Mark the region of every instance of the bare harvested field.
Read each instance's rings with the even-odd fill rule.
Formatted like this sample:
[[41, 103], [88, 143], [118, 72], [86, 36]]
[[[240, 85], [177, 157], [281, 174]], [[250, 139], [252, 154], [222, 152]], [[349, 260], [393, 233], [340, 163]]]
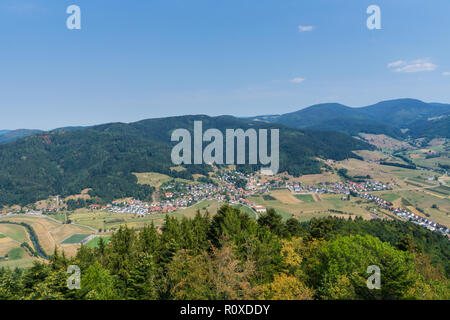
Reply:
[[153, 172], [147, 172], [143, 173], [133, 173], [138, 179], [138, 183], [142, 184], [146, 184], [156, 187], [154, 188], [158, 188], [164, 183], [169, 181], [174, 180], [187, 183], [193, 183], [193, 181], [178, 178], [174, 179], [167, 175], [159, 173]]
[[289, 190], [285, 189], [286, 190], [276, 190], [272, 192], [271, 193], [270, 195], [274, 197], [283, 203], [288, 204], [297, 204], [302, 202], [302, 201], [295, 197]]
[[352, 151], [356, 154], [361, 157], [366, 161], [376, 161], [384, 159], [388, 156], [387, 155], [379, 151], [360, 150], [355, 150], [357, 151]]

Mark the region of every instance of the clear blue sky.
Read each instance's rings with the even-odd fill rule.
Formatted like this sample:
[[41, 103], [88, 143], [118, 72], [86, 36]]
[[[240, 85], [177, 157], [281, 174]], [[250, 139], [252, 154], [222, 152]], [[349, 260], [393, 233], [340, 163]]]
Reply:
[[[231, 114], [239, 116], [291, 112], [316, 103], [338, 102], [352, 106], [363, 106], [387, 99], [409, 97], [428, 101], [450, 103], [450, 0], [444, 0], [300, 0], [134, 0], [0, 0], [0, 129], [29, 128], [49, 129], [62, 126], [95, 124], [116, 121], [129, 122], [147, 118], [186, 114]], [[366, 9], [371, 3], [381, 6], [382, 30], [368, 30], [366, 26]], [[66, 29], [66, 8], [72, 4], [80, 5], [82, 13], [82, 30]]]

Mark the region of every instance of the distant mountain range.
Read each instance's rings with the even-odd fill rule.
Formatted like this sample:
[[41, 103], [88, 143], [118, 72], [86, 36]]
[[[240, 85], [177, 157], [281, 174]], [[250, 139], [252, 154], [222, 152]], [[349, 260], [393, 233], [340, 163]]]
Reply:
[[[327, 103], [314, 105], [294, 112], [283, 114], [261, 115], [242, 119], [270, 123], [278, 123], [296, 129], [305, 129], [335, 131], [346, 133], [350, 135], [356, 135], [360, 133], [385, 134], [395, 138], [402, 139], [409, 136], [414, 138], [425, 137], [431, 138], [438, 137], [450, 138], [450, 104], [436, 103], [427, 103], [414, 99], [399, 99], [380, 102], [373, 105], [355, 108], [336, 103]], [[42, 130], [19, 129], [15, 130], [0, 130], [0, 144], [6, 143], [41, 132]], [[85, 129], [90, 127], [78, 126], [56, 128], [50, 131], [68, 131]]]
[[9, 142], [28, 136], [41, 132], [41, 130], [25, 129], [18, 129], [14, 130], [0, 130], [0, 144]]
[[450, 138], [450, 104], [428, 103], [413, 99], [396, 99], [377, 103], [366, 107], [354, 108], [336, 103], [329, 103], [314, 105], [295, 112], [278, 115], [267, 115], [251, 117], [246, 119], [272, 123], [279, 123], [293, 128], [304, 129], [329, 130], [344, 132], [351, 135], [355, 135], [361, 132], [365, 133], [384, 134], [397, 138], [416, 137], [443, 137]]
[[[0, 130], [0, 205], [28, 204], [57, 194], [63, 196], [75, 194], [86, 188], [91, 188], [90, 194], [104, 201], [131, 196], [140, 199], [150, 199], [153, 189], [147, 185], [139, 185], [133, 172], [160, 172], [174, 177], [191, 178], [195, 173], [206, 174], [211, 168], [206, 165], [186, 166], [184, 171], [174, 170], [170, 159], [171, 147], [176, 144], [170, 141], [171, 132], [179, 127], [192, 130], [194, 121], [200, 119], [203, 123], [203, 129], [216, 128], [223, 132], [228, 128], [280, 129], [280, 172], [287, 172], [295, 176], [320, 172], [325, 165], [316, 158], [340, 160], [359, 157], [351, 151], [364, 149], [373, 150], [374, 146], [350, 136], [361, 132], [383, 134], [401, 138], [408, 136], [417, 137], [449, 137], [450, 104], [424, 103], [410, 98], [383, 102], [362, 108], [353, 108], [335, 103], [315, 105], [289, 114], [260, 116], [249, 118], [238, 118], [231, 116], [210, 117], [205, 115], [194, 115], [144, 120], [132, 123], [111, 123], [87, 127], [67, 127], [54, 129], [48, 132], [37, 130]], [[239, 170], [250, 171], [258, 170], [258, 166], [239, 166]]]

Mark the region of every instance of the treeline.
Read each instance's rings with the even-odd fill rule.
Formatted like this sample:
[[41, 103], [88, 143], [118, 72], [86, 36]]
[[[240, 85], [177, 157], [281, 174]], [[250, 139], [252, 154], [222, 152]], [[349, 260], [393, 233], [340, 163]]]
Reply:
[[338, 170], [337, 169], [337, 174], [343, 178], [345, 180], [346, 180], [358, 183], [365, 182], [370, 179], [371, 179], [371, 176], [369, 175], [364, 176], [358, 175], [352, 176], [348, 175], [348, 171], [346, 168], [342, 168]]
[[416, 169], [416, 165], [412, 164], [407, 164], [397, 163], [382, 161], [380, 163], [381, 165], [392, 166], [404, 168], [409, 169]]
[[[257, 220], [251, 219], [247, 214], [229, 206], [222, 206], [214, 216], [197, 214], [193, 219], [184, 218], [180, 220], [167, 216], [162, 229], [158, 230], [151, 224], [138, 232], [126, 227], [120, 227], [107, 244], [101, 240], [95, 250], [83, 245], [74, 258], [68, 258], [55, 251], [48, 264], [36, 263], [27, 270], [0, 270], [0, 299], [446, 299], [450, 298], [448, 268], [443, 262], [448, 263], [449, 244], [446, 238], [411, 224], [389, 221], [365, 221], [361, 219], [349, 220], [329, 217], [302, 223], [292, 218], [283, 223], [281, 216], [271, 209]], [[81, 270], [81, 290], [69, 290], [66, 285], [67, 277], [66, 270], [69, 265], [78, 265]], [[369, 276], [366, 272], [369, 265], [379, 266], [381, 270], [381, 290], [368, 290], [366, 283]]]

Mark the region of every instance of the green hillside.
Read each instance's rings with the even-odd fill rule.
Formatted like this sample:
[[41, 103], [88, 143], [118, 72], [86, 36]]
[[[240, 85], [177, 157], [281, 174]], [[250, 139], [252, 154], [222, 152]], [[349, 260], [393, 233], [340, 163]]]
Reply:
[[[258, 116], [249, 119], [272, 123], [279, 123], [293, 128], [306, 129], [331, 130], [343, 132], [351, 135], [355, 135], [361, 132], [375, 134], [385, 134], [395, 138], [405, 138], [409, 135], [415, 138], [420, 137], [448, 137], [448, 131], [447, 120], [435, 121], [430, 122], [430, 119], [437, 118], [446, 115], [450, 112], [450, 104], [428, 103], [413, 99], [398, 99], [396, 100], [383, 101], [373, 105], [356, 108], [352, 108], [341, 104], [333, 103], [319, 104], [308, 107], [295, 112], [278, 115]], [[401, 133], [401, 129], [411, 129], [405, 134]]]

